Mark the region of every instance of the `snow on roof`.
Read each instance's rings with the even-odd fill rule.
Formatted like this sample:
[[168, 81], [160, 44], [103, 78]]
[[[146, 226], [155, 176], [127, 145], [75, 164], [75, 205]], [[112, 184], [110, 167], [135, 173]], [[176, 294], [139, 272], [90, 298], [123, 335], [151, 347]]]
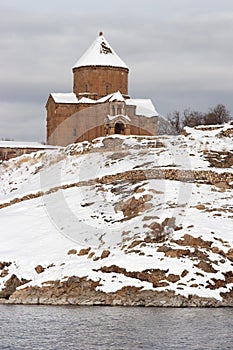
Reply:
[[33, 148], [37, 149], [54, 148], [58, 148], [54, 146], [44, 145], [40, 143], [34, 142], [30, 142], [12, 141], [0, 141], [0, 148]]
[[143, 115], [147, 117], [149, 117], [158, 116], [158, 112], [156, 111], [154, 106], [151, 100], [149, 99], [125, 99], [122, 94], [118, 90], [117, 92], [107, 95], [97, 100], [93, 100], [89, 98], [83, 97], [79, 100], [78, 99], [74, 93], [52, 93], [51, 95], [55, 102], [58, 103], [85, 103], [89, 104], [104, 103], [108, 101], [111, 102], [118, 101], [122, 101], [126, 103], [127, 105], [131, 105], [136, 106], [136, 114], [139, 115]]
[[139, 115], [143, 115], [147, 117], [149, 117], [158, 116], [158, 112], [156, 111], [154, 106], [151, 100], [149, 99], [126, 99], [125, 101], [127, 105], [135, 105], [136, 107], [136, 114]]
[[122, 117], [124, 119], [128, 120], [130, 123], [131, 120], [129, 116], [125, 115], [120, 115], [112, 116], [108, 115], [107, 118], [110, 122], [111, 121], [120, 117], [121, 118]]
[[89, 48], [81, 57], [76, 63], [73, 68], [76, 68], [84, 66], [110, 66], [117, 67], [128, 68], [127, 66], [116, 53], [105, 38], [102, 33], [100, 33], [96, 40], [93, 43]]
[[75, 94], [76, 93], [52, 93], [51, 95], [55, 102], [58, 103], [78, 103], [78, 100]]
[[109, 100], [110, 102], [117, 101], [125, 101], [125, 99], [121, 93], [120, 92], [120, 91], [117, 92], [112, 94], [111, 98]]
[[143, 115], [147, 117], [149, 117], [158, 116], [158, 112], [156, 111], [154, 106], [151, 100], [149, 99], [125, 99], [122, 94], [118, 91], [117, 92], [107, 95], [96, 101], [96, 103], [103, 103], [107, 101], [111, 102], [116, 101], [123, 101], [128, 105], [132, 105], [136, 106], [136, 114], [139, 115]]
[[83, 97], [79, 100], [78, 99], [78, 103], [96, 103], [96, 101], [89, 98]]
[[121, 93], [119, 92], [121, 91], [116, 91], [118, 92], [112, 93], [101, 98], [96, 101], [96, 102], [101, 103], [108, 101], [112, 102], [115, 101], [125, 101], [125, 99]]

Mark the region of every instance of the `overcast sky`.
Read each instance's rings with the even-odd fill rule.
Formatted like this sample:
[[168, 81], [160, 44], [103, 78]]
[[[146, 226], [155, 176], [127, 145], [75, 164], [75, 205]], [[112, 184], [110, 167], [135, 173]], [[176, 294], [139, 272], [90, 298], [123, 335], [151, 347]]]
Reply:
[[8, 138], [25, 141], [45, 141], [46, 112], [45, 107], [50, 92], [72, 92], [72, 66], [97, 37], [99, 31], [103, 31], [106, 38], [114, 49], [130, 68], [129, 85], [131, 98], [152, 98], [158, 112], [165, 116], [175, 110], [182, 110], [189, 107], [196, 110], [205, 111], [219, 103], [226, 105], [233, 115], [233, 0], [113, 0], [115, 1], [100, 0], [9, 0], [0, 2], [1, 21], [0, 26], [0, 138]]

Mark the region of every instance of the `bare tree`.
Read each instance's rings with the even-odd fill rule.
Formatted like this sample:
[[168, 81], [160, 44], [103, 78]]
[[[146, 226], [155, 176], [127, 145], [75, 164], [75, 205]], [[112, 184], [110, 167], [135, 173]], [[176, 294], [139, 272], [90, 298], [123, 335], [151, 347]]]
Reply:
[[209, 125], [222, 124], [229, 121], [230, 119], [230, 113], [223, 104], [218, 104], [216, 107], [212, 108], [209, 109], [209, 112], [204, 115], [204, 124]]
[[167, 119], [169, 122], [171, 126], [172, 130], [174, 134], [179, 134], [181, 132], [182, 128], [182, 117], [180, 112], [178, 111], [174, 111], [173, 114], [169, 114], [167, 117]]
[[222, 124], [229, 121], [231, 117], [230, 113], [223, 104], [218, 104], [215, 108], [210, 108], [208, 112], [204, 113], [196, 111], [190, 109], [186, 109], [182, 112], [178, 111], [177, 110], [167, 116], [167, 119], [170, 125], [172, 130], [172, 134], [179, 134], [184, 127], [187, 126], [191, 127], [195, 127], [199, 125], [209, 125]]
[[203, 124], [203, 115], [202, 113], [197, 111], [193, 111], [189, 109], [185, 109], [183, 113], [183, 118], [182, 123], [183, 127], [185, 126], [194, 127]]

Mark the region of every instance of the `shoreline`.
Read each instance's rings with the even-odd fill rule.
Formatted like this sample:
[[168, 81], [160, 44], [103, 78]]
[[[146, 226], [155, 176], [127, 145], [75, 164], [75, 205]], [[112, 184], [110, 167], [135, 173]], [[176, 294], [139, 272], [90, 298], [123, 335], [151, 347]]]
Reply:
[[195, 295], [190, 295], [186, 297], [173, 291], [168, 291], [142, 290], [136, 287], [128, 286], [114, 292], [107, 293], [96, 289], [99, 285], [99, 282], [73, 276], [67, 279], [69, 280], [63, 282], [55, 281], [50, 285], [39, 287], [37, 286], [22, 288], [15, 291], [7, 298], [0, 298], [0, 304], [11, 305], [15, 304], [28, 305], [58, 305], [95, 306], [120, 306], [133, 307], [137, 306], [144, 307], [227, 307], [233, 307], [233, 291], [221, 295], [223, 300], [218, 300], [212, 297], [202, 297]]

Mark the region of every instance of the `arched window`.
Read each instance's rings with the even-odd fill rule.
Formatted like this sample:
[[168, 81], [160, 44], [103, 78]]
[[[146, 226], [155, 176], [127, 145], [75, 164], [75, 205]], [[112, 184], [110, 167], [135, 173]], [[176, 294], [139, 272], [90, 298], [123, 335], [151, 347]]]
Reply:
[[110, 94], [109, 93], [109, 89], [110, 91], [109, 86], [109, 84], [107, 82], [106, 87], [106, 95]]
[[124, 134], [125, 130], [125, 127], [123, 123], [119, 121], [119, 123], [118, 121], [115, 125], [115, 134]]

